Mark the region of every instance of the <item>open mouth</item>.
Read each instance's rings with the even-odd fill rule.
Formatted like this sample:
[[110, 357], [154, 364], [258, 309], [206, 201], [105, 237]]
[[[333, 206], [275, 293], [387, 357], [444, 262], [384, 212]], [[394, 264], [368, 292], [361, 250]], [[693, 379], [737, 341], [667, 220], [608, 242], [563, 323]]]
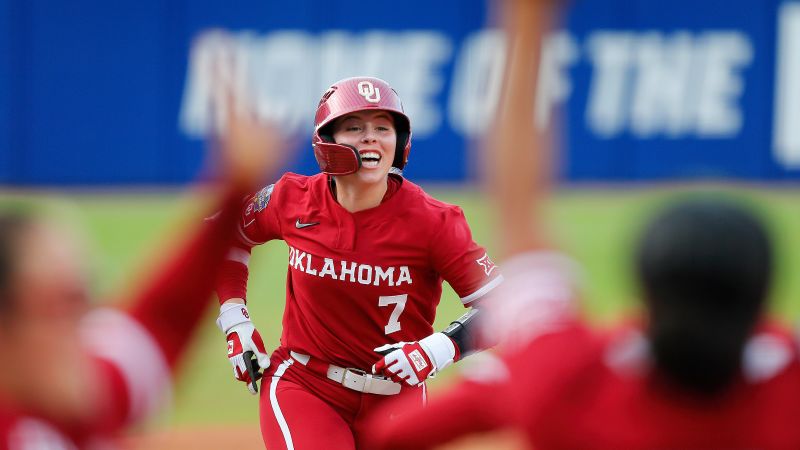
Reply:
[[381, 156], [379, 152], [368, 150], [360, 152], [360, 155], [362, 163], [362, 167], [371, 168], [376, 168], [380, 164]]

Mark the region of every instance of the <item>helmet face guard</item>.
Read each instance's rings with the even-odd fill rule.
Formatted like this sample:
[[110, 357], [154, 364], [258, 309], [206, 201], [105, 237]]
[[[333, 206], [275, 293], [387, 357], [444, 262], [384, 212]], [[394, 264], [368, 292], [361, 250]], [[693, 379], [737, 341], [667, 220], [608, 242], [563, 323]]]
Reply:
[[312, 139], [315, 157], [323, 173], [334, 175], [347, 175], [357, 172], [361, 166], [360, 156], [354, 147], [334, 143], [331, 129], [334, 121], [338, 118], [354, 112], [366, 110], [381, 110], [390, 112], [394, 119], [398, 141], [392, 166], [401, 171], [405, 167], [411, 147], [411, 132], [410, 121], [405, 114], [400, 100], [396, 92], [384, 80], [370, 77], [356, 77], [341, 80], [333, 84], [321, 98], [315, 117], [315, 123]]
[[346, 175], [354, 173], [358, 171], [362, 164], [361, 157], [353, 146], [325, 142], [315, 143], [313, 147], [315, 157], [323, 173], [334, 175]]

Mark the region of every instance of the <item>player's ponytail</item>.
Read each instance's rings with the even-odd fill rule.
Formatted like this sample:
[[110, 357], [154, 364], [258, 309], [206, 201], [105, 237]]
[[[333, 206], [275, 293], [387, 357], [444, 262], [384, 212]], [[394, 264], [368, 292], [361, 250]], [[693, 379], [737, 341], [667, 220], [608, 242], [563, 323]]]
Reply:
[[702, 199], [683, 202], [668, 208], [656, 218], [646, 230], [640, 243], [637, 257], [638, 273], [650, 317], [648, 334], [658, 374], [690, 391], [713, 395], [728, 386], [740, 372], [743, 348], [758, 319], [766, 297], [771, 276], [772, 252], [766, 230], [753, 214], [731, 201], [716, 199]]

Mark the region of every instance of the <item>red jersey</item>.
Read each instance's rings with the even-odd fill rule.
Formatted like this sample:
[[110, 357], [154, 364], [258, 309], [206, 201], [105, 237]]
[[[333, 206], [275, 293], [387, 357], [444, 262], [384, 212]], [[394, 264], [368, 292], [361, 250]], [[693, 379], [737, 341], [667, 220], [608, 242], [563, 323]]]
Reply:
[[221, 300], [245, 296], [247, 272], [245, 264], [251, 247], [273, 239], [284, 240], [289, 248], [285, 309], [281, 341], [281, 346], [345, 367], [369, 368], [377, 358], [374, 348], [390, 342], [414, 341], [430, 335], [444, 279], [448, 282], [466, 305], [481, 297], [500, 282], [500, 275], [483, 248], [476, 244], [460, 208], [433, 199], [420, 188], [407, 180], [390, 177], [389, 189], [381, 204], [368, 210], [350, 213], [337, 203], [331, 191], [329, 176], [322, 174], [309, 177], [288, 173], [276, 183], [262, 190], [244, 208], [240, 232], [241, 249], [232, 251], [232, 262], [217, 290]]
[[[787, 331], [771, 326], [760, 327], [745, 347], [741, 377], [721, 396], [710, 400], [690, 394], [656, 376], [651, 369], [648, 343], [640, 329], [625, 326], [606, 334], [596, 333], [574, 318], [564, 320], [498, 359], [482, 361], [479, 369], [470, 370], [468, 361], [464, 371], [472, 376], [444, 395], [432, 398], [426, 409], [418, 410], [409, 405], [389, 405], [404, 412], [394, 421], [373, 423], [376, 428], [374, 449], [429, 449], [461, 435], [513, 426], [525, 433], [535, 449], [665, 449], [800, 449], [800, 361], [797, 343]], [[545, 303], [526, 302], [529, 309]], [[532, 278], [540, 278], [541, 273], [532, 273]]]

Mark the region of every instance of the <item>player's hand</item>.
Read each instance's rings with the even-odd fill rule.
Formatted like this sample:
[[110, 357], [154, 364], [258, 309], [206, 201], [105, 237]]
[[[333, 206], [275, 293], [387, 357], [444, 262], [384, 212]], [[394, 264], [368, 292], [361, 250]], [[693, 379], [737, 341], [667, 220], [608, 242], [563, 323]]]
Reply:
[[233, 303], [224, 303], [221, 308], [221, 312], [216, 324], [226, 334], [228, 358], [233, 368], [234, 377], [238, 380], [246, 383], [251, 394], [257, 394], [256, 380], [251, 379], [245, 363], [244, 354], [249, 351], [254, 354], [261, 369], [265, 369], [271, 364], [262, 339], [250, 319], [245, 304]]
[[273, 108], [255, 101], [259, 96], [252, 85], [248, 83], [247, 64], [242, 59], [241, 53], [236, 50], [236, 39], [231, 35], [219, 29], [203, 33], [198, 39], [204, 47], [212, 49], [210, 60], [205, 67], [212, 95], [215, 124], [213, 126], [220, 159], [214, 163], [226, 180], [249, 190], [269, 179], [282, 165], [283, 161], [292, 147], [283, 135]]
[[419, 386], [428, 378], [433, 376], [447, 366], [453, 363], [456, 353], [455, 344], [450, 338], [441, 333], [436, 333], [416, 342], [402, 342], [384, 345], [373, 349], [377, 352], [386, 355], [372, 366], [372, 373], [386, 376], [399, 383], [406, 383], [412, 386]]

